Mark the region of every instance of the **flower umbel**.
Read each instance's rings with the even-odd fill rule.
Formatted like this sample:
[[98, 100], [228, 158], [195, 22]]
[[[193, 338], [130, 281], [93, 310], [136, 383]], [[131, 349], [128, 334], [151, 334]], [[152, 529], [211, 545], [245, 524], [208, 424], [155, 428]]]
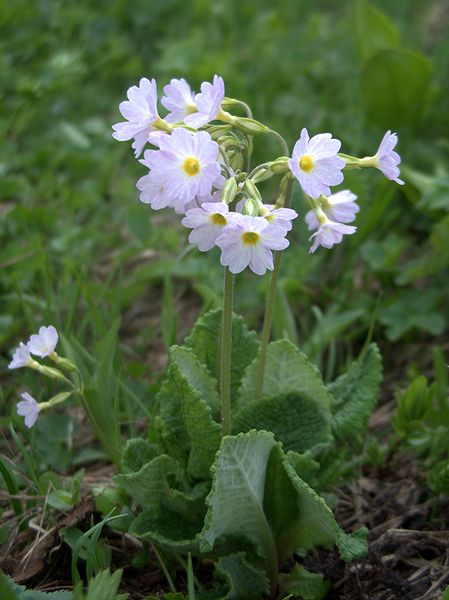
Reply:
[[313, 198], [317, 198], [321, 195], [331, 195], [330, 186], [338, 185], [344, 180], [341, 171], [345, 165], [345, 161], [336, 155], [341, 146], [340, 140], [334, 139], [330, 133], [319, 134], [310, 138], [307, 129], [303, 128], [299, 139], [296, 143], [289, 164], [290, 169], [306, 194]]
[[18, 402], [17, 407], [17, 414], [26, 418], [24, 420], [26, 427], [31, 428], [35, 423], [38, 417], [40, 409], [38, 402], [27, 392], [23, 392], [21, 395], [22, 401]]

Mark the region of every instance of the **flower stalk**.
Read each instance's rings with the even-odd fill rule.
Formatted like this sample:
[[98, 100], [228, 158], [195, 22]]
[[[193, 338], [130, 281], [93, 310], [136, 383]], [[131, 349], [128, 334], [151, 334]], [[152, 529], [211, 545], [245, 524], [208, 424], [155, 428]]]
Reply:
[[232, 342], [232, 314], [234, 286], [234, 276], [226, 266], [224, 272], [224, 292], [222, 322], [221, 339], [221, 351], [220, 355], [221, 359], [220, 372], [221, 410], [221, 415], [223, 436], [231, 434], [231, 364]]

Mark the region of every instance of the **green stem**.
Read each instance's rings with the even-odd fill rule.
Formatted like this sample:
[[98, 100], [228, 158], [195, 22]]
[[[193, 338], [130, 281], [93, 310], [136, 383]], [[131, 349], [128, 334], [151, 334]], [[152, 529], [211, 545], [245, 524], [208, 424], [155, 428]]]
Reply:
[[290, 156], [289, 149], [287, 144], [285, 140], [279, 133], [274, 130], [269, 130], [269, 133], [275, 137], [280, 143], [283, 152], [286, 157]]
[[221, 360], [220, 377], [221, 399], [221, 413], [223, 436], [231, 434], [231, 396], [230, 392], [231, 374], [232, 329], [232, 315], [234, 282], [234, 277], [227, 267], [225, 267], [224, 274], [224, 293], [222, 323], [221, 338]]
[[[261, 345], [259, 355], [257, 370], [255, 397], [256, 401], [260, 400], [262, 396], [267, 354], [270, 337], [275, 305], [276, 289], [281, 262], [281, 252], [279, 251], [274, 253], [274, 266], [271, 277], [267, 294], [264, 320], [261, 338]], [[289, 177], [285, 194], [285, 207], [289, 208], [291, 204], [292, 181]]]

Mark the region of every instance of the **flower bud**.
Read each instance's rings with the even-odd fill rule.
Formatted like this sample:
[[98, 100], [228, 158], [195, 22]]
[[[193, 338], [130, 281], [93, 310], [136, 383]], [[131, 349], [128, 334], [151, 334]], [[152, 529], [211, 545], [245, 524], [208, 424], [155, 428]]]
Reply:
[[289, 172], [289, 166], [288, 164], [289, 158], [284, 156], [278, 158], [274, 161], [270, 163], [269, 167], [272, 172], [276, 174], [283, 174]]
[[235, 150], [229, 153], [229, 160], [231, 168], [235, 171], [238, 171], [242, 169], [244, 164], [244, 158], [243, 153]]
[[255, 173], [255, 174], [251, 179], [251, 181], [255, 184], [259, 183], [268, 179], [270, 178], [275, 174], [268, 168], [263, 168]]
[[73, 362], [66, 358], [60, 357], [55, 351], [48, 356], [52, 360], [59, 366], [63, 369], [69, 371], [76, 371], [78, 370], [76, 366]]
[[232, 178], [227, 179], [224, 184], [221, 190], [221, 201], [229, 205], [234, 199], [238, 191], [237, 183], [234, 177], [230, 177]]
[[259, 191], [252, 181], [248, 179], [246, 179], [243, 186], [243, 191], [248, 197], [253, 199], [257, 201], [257, 203], [262, 203], [262, 197]]
[[66, 378], [60, 370], [42, 365], [33, 359], [29, 365], [29, 366], [44, 375], [52, 379], [61, 380], [66, 380]]
[[233, 123], [235, 127], [248, 134], [252, 135], [260, 133], [267, 133], [271, 130], [261, 123], [253, 119], [245, 117], [233, 117]]
[[253, 216], [258, 216], [259, 214], [259, 203], [255, 200], [253, 198], [249, 198], [244, 202], [243, 214]]
[[231, 98], [227, 97], [224, 97], [221, 103], [221, 105], [222, 109], [227, 110], [240, 105], [240, 102], [236, 99]]
[[222, 125], [216, 125], [206, 126], [205, 128], [207, 131], [211, 136], [213, 140], [218, 141], [218, 139], [222, 136], [227, 134], [233, 128], [229, 125], [224, 124]]

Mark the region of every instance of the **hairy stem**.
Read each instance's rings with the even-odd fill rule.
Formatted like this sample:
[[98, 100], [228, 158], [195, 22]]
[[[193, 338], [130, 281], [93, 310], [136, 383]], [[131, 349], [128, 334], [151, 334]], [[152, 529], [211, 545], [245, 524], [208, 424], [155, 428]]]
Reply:
[[[274, 253], [274, 266], [271, 277], [267, 294], [263, 327], [261, 338], [261, 344], [258, 361], [256, 383], [255, 399], [260, 400], [262, 395], [268, 346], [270, 339], [276, 296], [276, 289], [281, 262], [281, 252], [279, 251]], [[289, 178], [285, 195], [285, 207], [289, 208], [291, 204], [292, 180]]]
[[230, 392], [231, 374], [232, 329], [232, 315], [234, 282], [234, 277], [227, 267], [224, 268], [224, 293], [222, 323], [221, 338], [221, 366], [220, 371], [221, 405], [221, 413], [223, 436], [231, 434], [231, 396]]

